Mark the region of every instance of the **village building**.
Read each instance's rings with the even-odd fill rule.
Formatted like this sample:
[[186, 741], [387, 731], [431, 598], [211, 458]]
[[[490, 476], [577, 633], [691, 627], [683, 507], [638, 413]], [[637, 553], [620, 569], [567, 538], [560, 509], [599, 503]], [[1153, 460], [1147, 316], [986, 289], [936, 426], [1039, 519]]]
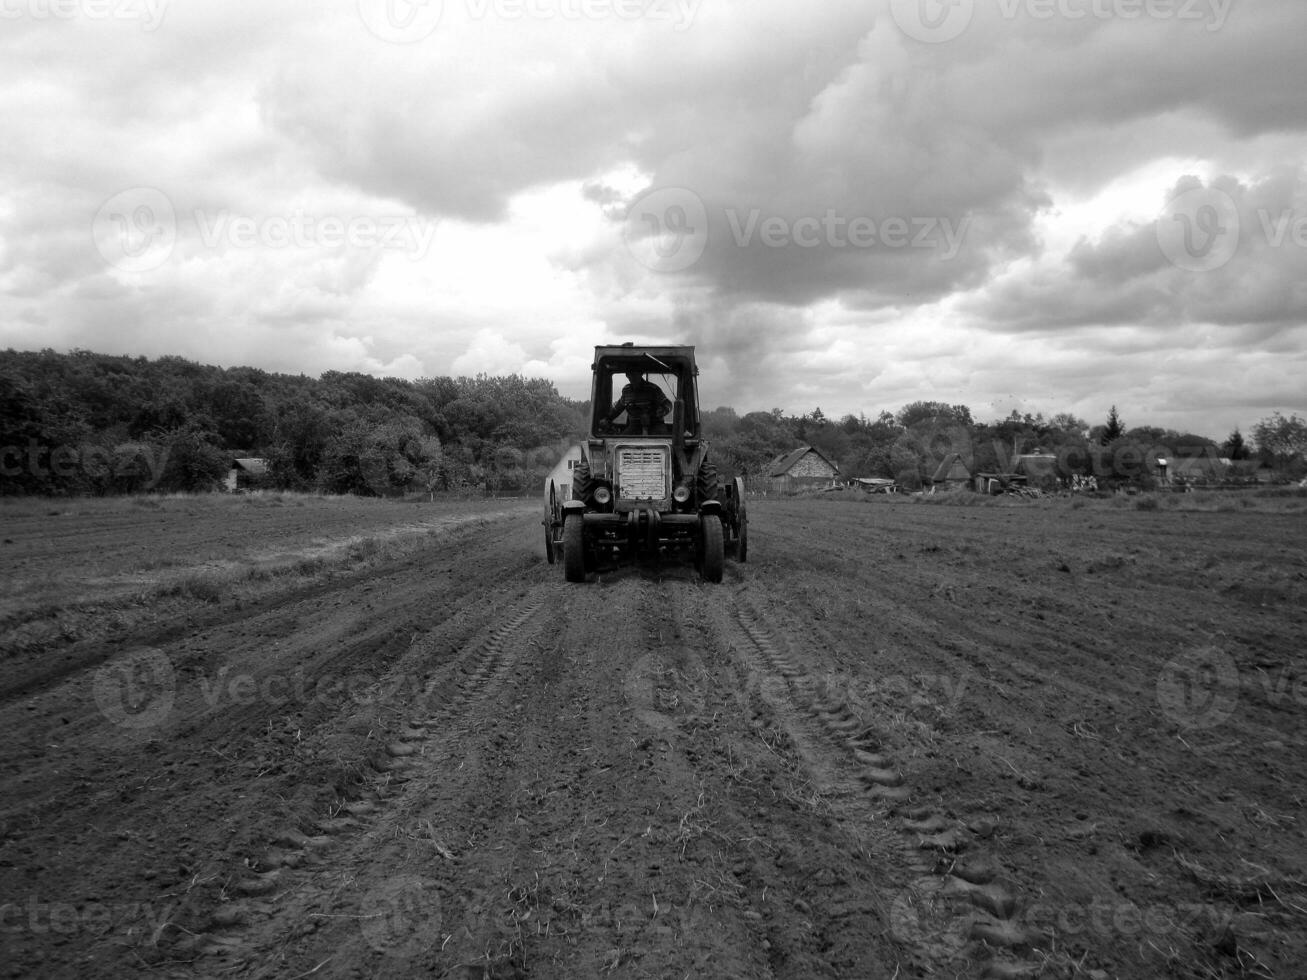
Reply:
[[261, 485], [268, 472], [266, 459], [254, 457], [233, 458], [224, 481], [224, 487], [227, 492], [239, 492], [252, 489]]
[[965, 488], [970, 484], [972, 477], [970, 469], [964, 461], [959, 453], [954, 452], [945, 456], [936, 469], [931, 479], [932, 486], [946, 489]]
[[773, 460], [766, 470], [771, 492], [783, 494], [791, 494], [805, 490], [818, 489], [834, 485], [839, 479], [838, 465], [828, 459], [818, 450], [810, 446], [803, 446]]
[[555, 466], [546, 479], [544, 484], [546, 495], [551, 484], [554, 486], [557, 499], [560, 503], [571, 499], [573, 483], [573, 470], [582, 457], [582, 450], [580, 444], [571, 446]]

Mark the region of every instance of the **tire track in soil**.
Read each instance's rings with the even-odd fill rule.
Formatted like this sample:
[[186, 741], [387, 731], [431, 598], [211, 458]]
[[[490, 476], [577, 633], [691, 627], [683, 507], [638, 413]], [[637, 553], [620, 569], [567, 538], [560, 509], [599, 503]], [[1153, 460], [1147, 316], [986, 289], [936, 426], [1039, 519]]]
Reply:
[[[695, 727], [703, 701], [697, 659], [683, 642], [676, 619], [656, 614], [670, 605], [669, 591], [637, 576], [622, 578], [612, 587], [568, 587], [547, 629], [550, 640], [534, 676], [519, 679], [537, 697], [520, 711], [523, 755], [536, 761], [509, 773], [501, 783], [473, 781], [439, 808], [441, 813], [470, 814], [473, 830], [483, 835], [456, 876], [449, 941], [437, 965], [479, 976], [593, 976], [613, 972], [628, 976], [750, 975], [733, 964], [736, 949], [694, 939], [723, 928], [707, 878], [719, 873], [711, 855], [700, 864], [689, 860], [714, 831], [702, 817], [706, 792], [682, 730]], [[488, 760], [503, 751], [493, 738], [484, 750]], [[742, 941], [747, 934], [735, 924], [726, 930]], [[537, 768], [541, 758], [553, 761], [545, 770]]]
[[[881, 825], [886, 800], [898, 797], [897, 775], [868, 765], [858, 775], [829, 739], [856, 742], [861, 752], [868, 749], [856, 720], [833, 709], [827, 715], [818, 710], [800, 669], [751, 606], [745, 589], [727, 604], [702, 602], [700, 611], [710, 643], [723, 655], [724, 686], [735, 691], [736, 710], [746, 725], [747, 738], [763, 745], [777, 771], [769, 778], [774, 788], [771, 806], [759, 808], [752, 832], [775, 840], [777, 855], [753, 872], [765, 887], [783, 895], [808, 896], [793, 901], [796, 922], [788, 923], [771, 907], [767, 912], [768, 924], [791, 932], [791, 941], [808, 932], [800, 949], [772, 957], [776, 976], [889, 976], [895, 957], [887, 938], [888, 902], [896, 880], [906, 873], [896, 840]], [[777, 819], [788, 810], [796, 816], [789, 827]]]
[[[935, 807], [913, 805], [914, 795], [883, 731], [849, 699], [846, 691], [816, 678], [820, 659], [806, 655], [803, 646], [813, 643], [814, 623], [802, 624], [807, 641], [795, 651], [748, 599], [741, 599], [732, 610], [733, 648], [749, 676], [747, 691], [782, 727], [823, 795], [828, 795], [833, 812], [856, 840], [900, 856], [883, 867], [907, 869], [906, 883], [889, 889], [890, 899], [878, 902], [876, 911], [888, 921], [892, 937], [905, 950], [912, 965], [925, 971], [979, 969], [986, 976], [1036, 976], [1040, 963], [1019, 958], [1020, 951], [1029, 951], [1038, 939], [1014, 921], [1018, 896], [1015, 884], [1000, 871], [993, 857], [971, 850], [979, 835], [966, 825], [946, 820]], [[899, 840], [891, 842], [881, 828], [895, 826]], [[850, 767], [857, 768], [856, 779], [847, 773]], [[791, 622], [789, 633], [799, 632]]]
[[372, 885], [354, 912], [344, 892], [360, 869], [385, 860], [397, 841], [423, 838], [447, 861], [456, 861], [455, 853], [438, 837], [433, 825], [414, 818], [413, 809], [421, 806], [467, 729], [458, 729], [458, 721], [474, 721], [477, 710], [493, 698], [539, 629], [539, 610], [557, 589], [538, 586], [498, 617], [482, 637], [429, 677], [425, 686], [409, 704], [388, 703], [385, 710], [411, 719], [385, 736], [383, 746], [371, 754], [369, 787], [354, 799], [343, 801], [307, 835], [293, 830], [279, 834], [230, 890], [241, 898], [218, 908], [208, 935], [198, 936], [190, 946], [224, 972], [257, 977], [282, 975], [285, 950], [289, 941], [308, 939], [327, 919], [342, 918], [360, 923], [360, 936], [380, 953], [398, 945], [414, 945], [405, 916], [427, 917], [420, 903], [423, 882], [405, 875]]
[[[902, 834], [908, 865], [915, 873], [911, 882], [895, 896], [890, 912], [893, 935], [910, 947], [920, 948], [924, 965], [941, 969], [973, 964], [994, 976], [1037, 975], [1040, 963], [1028, 955], [1047, 944], [1047, 937], [1020, 925], [1022, 888], [984, 843], [999, 827], [996, 819], [951, 819], [945, 798], [935, 798], [930, 805], [923, 805], [928, 794], [917, 792], [906, 779], [902, 753], [910, 748], [884, 720], [898, 714], [913, 717], [919, 727], [938, 708], [927, 692], [911, 695], [899, 685], [872, 700], [856, 697], [845, 680], [812, 680], [817, 656], [803, 657], [804, 667], [798, 667], [789, 656], [777, 654], [766, 629], [757, 630], [758, 614], [746, 612], [741, 621], [767, 656], [770, 664], [786, 679], [799, 702], [815, 712], [833, 739], [851, 749], [858, 764], [868, 767], [861, 776], [887, 805], [889, 818]], [[804, 621], [804, 645], [814, 650], [839, 650], [847, 641], [825, 629], [815, 608]], [[860, 720], [861, 738], [845, 739], [853, 718]]]

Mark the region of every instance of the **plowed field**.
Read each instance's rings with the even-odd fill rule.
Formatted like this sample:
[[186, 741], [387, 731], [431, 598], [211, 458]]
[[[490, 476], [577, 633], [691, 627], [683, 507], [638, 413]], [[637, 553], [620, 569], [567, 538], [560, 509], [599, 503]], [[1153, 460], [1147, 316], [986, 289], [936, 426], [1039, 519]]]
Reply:
[[166, 500], [156, 508], [10, 510], [6, 522], [0, 672], [0, 972], [24, 976], [833, 978], [956, 977], [1302, 977], [1307, 954], [1307, 511], [1135, 509], [1112, 501], [937, 506], [900, 500], [751, 501], [750, 562], [728, 564], [722, 585], [702, 585], [689, 567], [629, 567], [571, 586], [546, 562], [535, 503], [343, 504], [309, 499], [292, 510]]

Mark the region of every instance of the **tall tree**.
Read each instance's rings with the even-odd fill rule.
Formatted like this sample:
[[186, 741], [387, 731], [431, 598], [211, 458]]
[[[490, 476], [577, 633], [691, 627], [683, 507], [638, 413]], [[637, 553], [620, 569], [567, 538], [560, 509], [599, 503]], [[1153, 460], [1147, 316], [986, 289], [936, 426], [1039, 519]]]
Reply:
[[1125, 426], [1118, 414], [1116, 406], [1112, 405], [1102, 434], [1101, 443], [1107, 445], [1125, 434]]
[[1245, 460], [1249, 458], [1251, 454], [1239, 429], [1236, 427], [1222, 445], [1222, 450], [1227, 458], [1233, 461]]
[[1253, 429], [1253, 434], [1258, 447], [1275, 465], [1284, 465], [1298, 458], [1307, 457], [1307, 422], [1295, 414], [1286, 418], [1277, 410], [1272, 415], [1257, 422]]

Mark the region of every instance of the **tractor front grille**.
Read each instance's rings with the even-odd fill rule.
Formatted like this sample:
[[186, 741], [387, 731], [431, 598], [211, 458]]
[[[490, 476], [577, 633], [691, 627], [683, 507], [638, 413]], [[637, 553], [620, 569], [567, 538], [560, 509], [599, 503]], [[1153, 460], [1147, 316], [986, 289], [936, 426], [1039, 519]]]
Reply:
[[665, 447], [642, 448], [624, 447], [618, 450], [617, 467], [617, 479], [620, 497], [630, 499], [647, 499], [662, 500], [668, 496], [668, 451]]

